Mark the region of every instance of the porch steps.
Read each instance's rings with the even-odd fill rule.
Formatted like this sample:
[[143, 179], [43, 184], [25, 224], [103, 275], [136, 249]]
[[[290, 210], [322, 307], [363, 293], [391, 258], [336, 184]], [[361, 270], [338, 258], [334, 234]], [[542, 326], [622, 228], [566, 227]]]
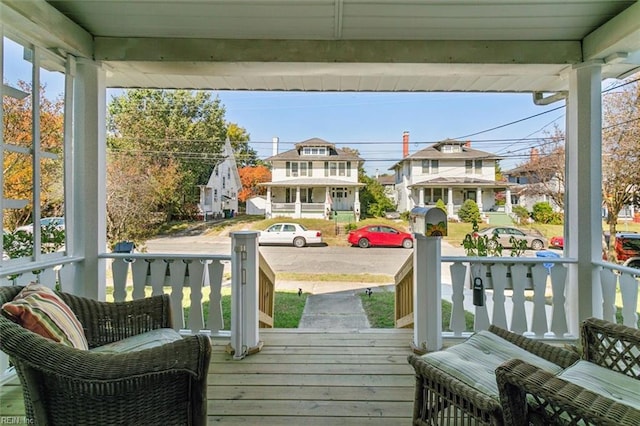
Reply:
[[514, 226], [513, 222], [510, 216], [503, 212], [484, 212], [484, 214], [489, 219], [488, 226]]

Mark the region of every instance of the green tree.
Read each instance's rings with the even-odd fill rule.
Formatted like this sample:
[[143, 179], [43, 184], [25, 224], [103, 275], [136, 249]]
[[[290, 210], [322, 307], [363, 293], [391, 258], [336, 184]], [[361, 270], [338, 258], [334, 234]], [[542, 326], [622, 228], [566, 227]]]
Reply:
[[249, 166], [256, 166], [264, 164], [258, 157], [257, 152], [252, 148], [249, 145], [250, 136], [245, 129], [234, 123], [227, 123], [227, 137], [230, 141], [235, 154], [236, 163], [238, 168]]
[[435, 206], [440, 209], [446, 214], [447, 214], [447, 208], [443, 200], [442, 199], [438, 199]]
[[475, 201], [470, 199], [466, 199], [458, 211], [458, 216], [461, 221], [469, 223], [477, 222], [481, 222], [481, 217], [480, 212], [478, 206]]
[[360, 182], [365, 184], [364, 188], [360, 190], [361, 213], [365, 216], [374, 217], [383, 217], [387, 211], [390, 211], [395, 209], [393, 202], [389, 199], [385, 193], [384, 188], [376, 179], [365, 175], [360, 175]]

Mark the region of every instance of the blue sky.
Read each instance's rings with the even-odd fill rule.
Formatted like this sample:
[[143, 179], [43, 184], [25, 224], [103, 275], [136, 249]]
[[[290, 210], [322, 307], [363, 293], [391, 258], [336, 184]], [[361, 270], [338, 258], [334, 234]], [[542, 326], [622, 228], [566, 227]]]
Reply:
[[[565, 114], [564, 103], [560, 102], [547, 106], [534, 106], [531, 94], [431, 93], [368, 93], [284, 92], [223, 92], [217, 93], [226, 109], [226, 119], [246, 128], [251, 137], [251, 144], [262, 159], [272, 154], [272, 137], [280, 138], [280, 152], [293, 148], [293, 144], [314, 137], [322, 138], [339, 146], [348, 146], [359, 150], [366, 162], [365, 167], [369, 174], [374, 174], [377, 169], [382, 174], [402, 156], [402, 135], [405, 130], [410, 132], [410, 154], [443, 139], [452, 138], [471, 141], [474, 148], [505, 156], [501, 167], [508, 169], [522, 162], [529, 153], [531, 147], [542, 143], [535, 138], [542, 138], [553, 132], [554, 123], [564, 128]], [[483, 131], [519, 120], [523, 121], [488, 132]]]
[[[402, 157], [402, 133], [407, 130], [410, 134], [410, 154], [446, 138], [470, 140], [474, 148], [504, 156], [502, 163], [503, 171], [514, 167], [525, 160], [532, 146], [539, 145], [544, 137], [553, 132], [554, 123], [564, 129], [565, 111], [561, 102], [546, 106], [535, 106], [531, 94], [469, 93], [390, 93], [326, 92], [279, 92], [215, 91], [226, 110], [226, 119], [245, 128], [251, 137], [250, 144], [262, 159], [272, 155], [272, 137], [280, 138], [280, 152], [293, 148], [295, 143], [316, 137], [335, 143], [339, 147], [347, 146], [357, 149], [365, 160], [365, 168], [370, 175], [387, 173], [389, 167]], [[13, 42], [8, 42], [5, 51], [5, 81], [14, 82], [21, 78], [29, 81], [31, 63], [23, 59], [22, 48]], [[41, 77], [47, 86], [47, 95], [52, 96], [62, 91], [64, 82], [60, 73], [47, 73]], [[112, 90], [106, 100], [111, 100]], [[491, 131], [484, 130], [505, 126]]]

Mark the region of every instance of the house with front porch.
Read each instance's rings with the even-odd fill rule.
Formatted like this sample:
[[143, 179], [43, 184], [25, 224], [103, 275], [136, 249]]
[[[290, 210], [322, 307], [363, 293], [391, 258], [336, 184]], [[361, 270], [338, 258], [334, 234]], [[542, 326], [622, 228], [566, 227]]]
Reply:
[[[32, 164], [30, 200], [35, 223], [41, 216], [41, 165], [54, 154], [64, 167], [59, 180], [65, 196], [66, 245], [63, 252], [44, 253], [38, 226], [33, 233], [34, 253], [21, 259], [0, 259], [0, 280], [5, 287], [35, 280], [59, 286], [63, 291], [97, 300], [143, 298], [147, 292], [166, 294], [169, 280], [175, 326], [185, 333], [208, 332], [216, 345], [208, 395], [209, 422], [263, 423], [352, 424], [408, 424], [411, 416], [415, 376], [405, 363], [409, 343], [437, 350], [445, 336], [452, 345], [464, 337], [464, 302], [469, 300], [465, 278], [469, 262], [491, 270], [490, 306], [476, 306], [476, 331], [494, 324], [556, 342], [559, 336], [576, 343], [580, 321], [592, 316], [616, 321], [616, 308], [622, 298], [622, 322], [637, 329], [638, 270], [601, 260], [602, 81], [627, 78], [640, 67], [640, 2], [629, 0], [588, 2], [515, 0], [510, 5], [464, 0], [456, 3], [352, 0], [305, 2], [263, 0], [264, 8], [247, 1], [93, 1], [0, 0], [0, 22], [3, 35], [2, 100], [30, 97], [32, 104], [28, 135], [19, 146], [2, 131], [3, 156], [18, 154]], [[396, 284], [396, 294], [410, 310], [397, 325], [413, 322], [415, 328], [380, 332], [372, 329], [346, 333], [256, 330], [266, 319], [255, 305], [268, 305], [274, 288], [258, 293], [275, 275], [260, 258], [255, 232], [235, 232], [230, 250], [222, 254], [174, 253], [109, 253], [106, 236], [106, 100], [108, 87], [218, 90], [529, 93], [536, 105], [566, 98], [565, 249], [560, 259], [442, 257], [442, 265], [451, 265], [452, 333], [440, 324], [440, 267], [427, 268], [423, 259], [436, 259], [431, 248], [420, 257], [422, 238], [416, 243], [414, 262], [403, 267], [395, 280], [417, 281], [405, 292]], [[63, 150], [50, 153], [40, 142], [40, 77], [55, 74], [62, 83], [64, 106]], [[201, 305], [220, 306], [223, 269], [231, 263], [232, 323], [225, 335], [217, 308], [204, 311]], [[22, 421], [20, 398], [20, 389], [2, 400], [1, 412], [7, 421]], [[504, 271], [510, 267], [514, 283], [535, 288], [533, 315], [525, 309], [525, 288], [509, 289]], [[250, 362], [235, 362], [223, 348], [228, 341], [239, 359], [261, 339], [269, 351], [252, 355]], [[7, 356], [0, 354], [1, 381], [12, 387], [12, 373]], [[19, 65], [32, 89], [24, 90], [8, 70]], [[21, 200], [2, 197], [1, 215], [24, 204]], [[505, 313], [508, 294], [513, 294], [514, 308]], [[554, 263], [548, 288], [545, 263]], [[552, 305], [547, 305], [546, 289], [553, 290]], [[184, 303], [191, 309], [187, 322], [182, 314]], [[318, 346], [314, 353], [305, 348], [309, 342]], [[392, 363], [382, 371], [383, 359]]]
[[200, 194], [198, 209], [204, 220], [211, 218], [220, 218], [231, 215], [238, 210], [238, 194], [242, 188], [242, 186], [233, 149], [229, 140], [225, 142], [222, 154], [222, 161], [215, 166], [206, 184], [199, 186]]
[[434, 144], [413, 154], [408, 155], [408, 135], [406, 131], [403, 140], [405, 157], [389, 169], [395, 171], [395, 184], [399, 211], [410, 211], [413, 207], [433, 205], [440, 199], [446, 204], [448, 217], [454, 217], [464, 201], [470, 199], [476, 202], [481, 212], [495, 210], [495, 197], [498, 192], [505, 192], [506, 203], [503, 210], [507, 213], [511, 213], [511, 200], [510, 187], [508, 183], [495, 181], [496, 162], [502, 158], [494, 154], [472, 148], [471, 143], [448, 139]]
[[267, 188], [265, 217], [320, 218], [329, 219], [337, 215], [358, 221], [360, 216], [359, 188], [364, 185], [358, 182], [358, 170], [363, 161], [354, 151], [344, 148], [338, 148], [333, 144], [319, 138], [314, 138], [295, 144], [294, 149], [274, 155], [264, 160], [272, 166], [272, 181], [264, 184]]

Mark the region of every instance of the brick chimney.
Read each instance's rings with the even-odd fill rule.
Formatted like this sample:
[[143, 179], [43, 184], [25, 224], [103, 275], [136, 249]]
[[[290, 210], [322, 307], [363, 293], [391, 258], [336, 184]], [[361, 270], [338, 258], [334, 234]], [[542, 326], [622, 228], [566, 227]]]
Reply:
[[538, 149], [534, 147], [535, 148], [531, 148], [530, 155], [530, 161], [533, 162], [537, 161], [539, 158], [539, 153]]
[[465, 142], [464, 146], [467, 148], [471, 148], [471, 141], [469, 140]]
[[404, 131], [403, 134], [403, 158], [408, 157], [409, 155], [409, 133], [408, 131]]

